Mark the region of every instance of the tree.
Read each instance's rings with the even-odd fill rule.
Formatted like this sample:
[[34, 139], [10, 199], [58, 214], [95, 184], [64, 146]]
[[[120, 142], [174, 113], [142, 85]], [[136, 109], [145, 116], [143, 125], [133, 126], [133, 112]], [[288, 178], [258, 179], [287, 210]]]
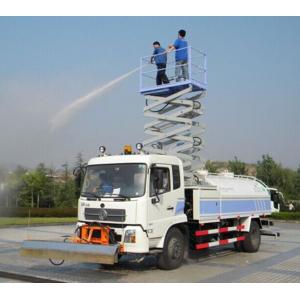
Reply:
[[295, 199], [300, 200], [300, 164], [295, 175], [295, 179], [294, 184], [296, 196]]
[[279, 171], [280, 172], [278, 186], [280, 189], [284, 194], [286, 199], [294, 200], [297, 199], [296, 182], [296, 178], [297, 174], [298, 173], [293, 170], [286, 168], [280, 168]]
[[205, 165], [205, 169], [209, 172], [211, 173], [215, 173], [217, 172], [217, 168], [213, 163], [211, 160], [207, 160], [209, 161], [206, 161]]
[[19, 198], [20, 196], [22, 206], [29, 207], [47, 207], [51, 197], [51, 178], [47, 175], [48, 171], [44, 164], [40, 163], [35, 170], [26, 172], [22, 177], [23, 183], [22, 187], [19, 192]]
[[257, 177], [260, 179], [269, 186], [272, 187], [278, 187], [279, 185], [281, 173], [281, 166], [276, 163], [270, 155], [266, 154], [262, 156], [262, 161], [258, 161], [257, 164]]
[[51, 168], [47, 168], [42, 162], [33, 170], [28, 170], [20, 166], [17, 167], [16, 170], [10, 172], [6, 171], [2, 168], [0, 168], [0, 206], [7, 206], [38, 207], [76, 207], [78, 198], [76, 195], [76, 191], [74, 178], [70, 173], [67, 162], [63, 166], [64, 168], [62, 177]]
[[68, 162], [65, 162], [62, 166], [64, 169], [64, 173], [63, 171], [64, 176], [63, 178], [65, 183], [68, 181], [70, 174], [68, 166]]
[[75, 185], [75, 189], [76, 197], [78, 198], [80, 195], [82, 185], [83, 181], [83, 177], [84, 173], [83, 171], [84, 163], [83, 157], [81, 152], [79, 152], [76, 157], [75, 168], [73, 173], [75, 178], [74, 177]]
[[36, 180], [36, 184], [37, 202], [37, 207], [47, 207], [49, 206], [49, 202], [51, 202], [52, 191], [52, 181], [50, 175], [49, 177], [50, 171], [43, 163], [40, 163], [37, 167], [35, 171], [36, 172], [35, 176]]
[[258, 161], [257, 166], [257, 177], [260, 179], [270, 187], [274, 187], [284, 193], [285, 199], [290, 200], [294, 200], [298, 197], [297, 186], [297, 182], [300, 183], [300, 170], [298, 176], [298, 171], [296, 172], [293, 170], [287, 168], [283, 168], [280, 164], [276, 163], [270, 155], [262, 155], [262, 161]]
[[235, 155], [234, 160], [228, 162], [229, 166], [229, 170], [235, 174], [242, 175], [246, 174], [246, 165], [245, 163], [241, 161], [240, 161]]
[[82, 152], [79, 152], [76, 157], [75, 167], [82, 167], [84, 165], [84, 161]]
[[58, 207], [76, 207], [77, 203], [75, 184], [73, 177], [70, 176], [69, 167], [68, 169], [68, 164], [67, 162], [61, 166], [64, 168], [63, 175], [63, 182], [58, 182], [57, 187], [57, 192], [54, 201], [55, 206]]
[[7, 184], [8, 170], [6, 168], [2, 167], [0, 167], [0, 207], [3, 206], [5, 206], [7, 203], [7, 193], [8, 189], [7, 188]]
[[5, 182], [7, 178], [8, 174], [8, 170], [5, 168], [0, 166], [0, 183], [3, 182]]
[[23, 187], [24, 183], [22, 178], [27, 171], [27, 169], [19, 165], [18, 165], [16, 169], [15, 170], [8, 173], [7, 184], [8, 191], [7, 192], [7, 206], [18, 206], [20, 201], [19, 194], [20, 189]]

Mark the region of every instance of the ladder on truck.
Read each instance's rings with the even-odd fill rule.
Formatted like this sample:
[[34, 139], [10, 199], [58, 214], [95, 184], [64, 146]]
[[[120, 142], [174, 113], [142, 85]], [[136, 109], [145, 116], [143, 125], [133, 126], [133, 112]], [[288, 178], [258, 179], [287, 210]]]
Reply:
[[[202, 133], [206, 127], [198, 121], [198, 117], [203, 114], [202, 105], [202, 101], [206, 94], [207, 84], [206, 54], [192, 47], [188, 47], [188, 60], [186, 63], [188, 71], [188, 78], [176, 77], [168, 83], [160, 85], [155, 85], [155, 79], [157, 74], [157, 70], [155, 65], [147, 63], [151, 60], [151, 56], [142, 57], [140, 71], [140, 93], [144, 95], [145, 99], [144, 116], [153, 119], [148, 123], [144, 125], [144, 132], [151, 136], [143, 142], [145, 152], [156, 154], [172, 155], [176, 156], [182, 160], [184, 169], [184, 173], [186, 184], [192, 184], [193, 176], [193, 172], [204, 166], [200, 156], [200, 152], [203, 147]], [[168, 53], [168, 62], [165, 69], [166, 74], [168, 78], [175, 75], [176, 69], [181, 67], [176, 66], [176, 62], [173, 58], [175, 51]]]

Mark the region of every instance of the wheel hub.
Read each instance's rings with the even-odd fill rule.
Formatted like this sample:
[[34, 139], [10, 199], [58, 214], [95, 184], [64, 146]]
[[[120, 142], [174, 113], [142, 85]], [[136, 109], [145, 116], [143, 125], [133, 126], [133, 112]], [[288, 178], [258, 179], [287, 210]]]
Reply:
[[169, 253], [171, 258], [174, 259], [178, 259], [180, 257], [182, 250], [182, 248], [180, 242], [176, 239], [171, 239], [169, 245]]

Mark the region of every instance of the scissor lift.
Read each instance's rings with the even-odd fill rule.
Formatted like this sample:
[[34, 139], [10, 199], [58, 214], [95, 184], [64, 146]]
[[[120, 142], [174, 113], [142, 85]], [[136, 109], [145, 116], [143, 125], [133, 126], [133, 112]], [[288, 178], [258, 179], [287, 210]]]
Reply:
[[168, 53], [168, 62], [166, 66], [166, 73], [170, 81], [168, 84], [155, 85], [155, 79], [157, 71], [155, 65], [149, 63], [151, 60], [151, 56], [141, 57], [140, 80], [140, 92], [145, 98], [146, 102], [144, 110], [144, 116], [154, 119], [144, 126], [145, 134], [152, 136], [144, 141], [144, 150], [151, 153], [170, 155], [174, 155], [182, 159], [185, 173], [185, 177], [186, 183], [192, 183], [193, 171], [202, 167], [203, 163], [199, 153], [203, 146], [201, 135], [204, 130], [204, 126], [196, 119], [203, 114], [202, 107], [202, 100], [206, 94], [207, 84], [206, 54], [192, 47], [188, 47], [188, 60], [186, 64], [188, 67], [188, 78], [184, 79], [179, 77], [175, 78], [176, 63], [174, 59], [174, 51]]

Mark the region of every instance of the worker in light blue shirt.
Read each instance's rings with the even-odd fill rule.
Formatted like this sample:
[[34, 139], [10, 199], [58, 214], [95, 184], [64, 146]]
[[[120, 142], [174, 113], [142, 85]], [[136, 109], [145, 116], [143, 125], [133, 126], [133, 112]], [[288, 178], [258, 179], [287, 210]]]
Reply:
[[175, 41], [174, 44], [169, 46], [169, 51], [175, 50], [175, 59], [176, 63], [175, 72], [176, 81], [180, 81], [182, 77], [183, 80], [187, 80], [189, 76], [188, 75], [188, 44], [186, 40], [185, 41], [186, 31], [182, 29], [178, 31], [178, 37]]
[[169, 80], [166, 74], [167, 54], [166, 50], [159, 45], [161, 44], [157, 41], [156, 40], [153, 44], [154, 49], [153, 54], [153, 55], [151, 58], [151, 63], [155, 62], [158, 72], [157, 70], [156, 83], [158, 85], [165, 84], [169, 83]]

